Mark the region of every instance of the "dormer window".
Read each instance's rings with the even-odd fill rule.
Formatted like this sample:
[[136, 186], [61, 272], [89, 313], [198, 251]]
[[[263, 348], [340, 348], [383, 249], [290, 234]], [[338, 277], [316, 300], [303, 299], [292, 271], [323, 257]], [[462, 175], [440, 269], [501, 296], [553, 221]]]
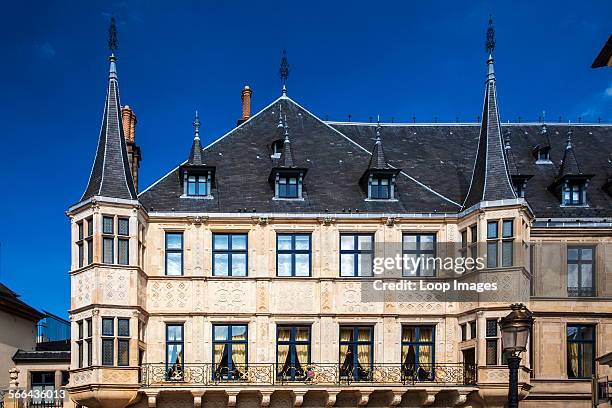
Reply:
[[209, 186], [208, 175], [188, 175], [187, 178], [186, 195], [191, 196], [207, 196], [209, 193]]
[[368, 188], [368, 198], [373, 199], [392, 199], [393, 197], [394, 188], [393, 181], [394, 177], [387, 176], [383, 176], [371, 175], [370, 178]]
[[292, 177], [279, 176], [278, 183], [278, 198], [298, 198], [298, 178], [294, 176]]
[[533, 154], [536, 159], [536, 164], [552, 164], [550, 157], [550, 146], [536, 146], [534, 149]]
[[299, 169], [281, 171], [277, 170], [274, 176], [275, 198], [280, 199], [302, 199], [303, 195], [303, 180], [304, 172]]
[[584, 181], [568, 181], [563, 185], [562, 194], [562, 205], [569, 206], [580, 206], [586, 204], [586, 186]]
[[284, 142], [283, 138], [278, 140], [274, 141], [271, 146], [271, 158], [276, 159], [280, 159], [282, 153]]

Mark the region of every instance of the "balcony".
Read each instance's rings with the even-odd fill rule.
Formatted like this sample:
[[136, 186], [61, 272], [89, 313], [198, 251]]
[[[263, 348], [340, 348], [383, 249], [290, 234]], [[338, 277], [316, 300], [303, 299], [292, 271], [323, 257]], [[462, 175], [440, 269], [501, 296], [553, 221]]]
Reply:
[[312, 363], [301, 366], [290, 366], [272, 363], [257, 363], [227, 367], [209, 363], [196, 364], [188, 363], [181, 366], [168, 366], [162, 364], [143, 364], [141, 371], [141, 383], [143, 387], [203, 386], [207, 387], [224, 386], [230, 384], [244, 386], [298, 386], [302, 387], [368, 385], [409, 386], [476, 386], [476, 366], [460, 363], [403, 365], [399, 364], [373, 364], [368, 367], [346, 367], [341, 364], [331, 363]]
[[593, 287], [568, 287], [567, 289], [568, 293], [568, 297], [594, 297], [595, 295], [595, 291]]

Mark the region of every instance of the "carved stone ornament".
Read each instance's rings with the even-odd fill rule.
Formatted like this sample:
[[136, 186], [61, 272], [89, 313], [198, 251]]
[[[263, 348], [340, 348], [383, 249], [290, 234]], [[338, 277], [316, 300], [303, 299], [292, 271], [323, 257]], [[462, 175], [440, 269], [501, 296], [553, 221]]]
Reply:
[[335, 223], [336, 222], [336, 218], [331, 216], [326, 216], [318, 219], [318, 221], [322, 224], [326, 226], [329, 226]]
[[387, 217], [382, 219], [385, 225], [389, 227], [393, 227], [400, 219], [399, 217]]
[[254, 224], [262, 226], [268, 225], [271, 221], [271, 218], [266, 216], [261, 216], [259, 217], [252, 217], [252, 220]]
[[188, 221], [193, 224], [198, 226], [204, 224], [205, 224], [208, 222], [209, 218], [208, 216], [191, 216], [193, 217], [188, 217]]

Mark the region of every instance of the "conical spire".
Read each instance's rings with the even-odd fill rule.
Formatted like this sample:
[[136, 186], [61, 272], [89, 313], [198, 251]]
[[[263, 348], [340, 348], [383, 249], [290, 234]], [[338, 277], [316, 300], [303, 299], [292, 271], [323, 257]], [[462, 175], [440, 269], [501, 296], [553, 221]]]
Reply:
[[380, 136], [380, 132], [381, 128], [379, 120], [376, 129], [376, 137], [369, 164], [367, 169], [374, 170], [389, 169], [390, 167], [387, 163], [386, 158], [382, 144]]
[[[493, 57], [490, 53], [487, 62], [488, 68], [485, 89], [485, 96], [478, 148], [470, 186], [463, 207], [468, 208], [482, 201], [494, 201], [517, 198], [510, 179], [504, 153], [504, 144], [502, 138], [497, 101], [495, 72], [493, 66]], [[495, 46], [494, 30], [490, 18], [487, 34], [487, 51], [492, 52]]]
[[87, 187], [80, 201], [96, 196], [125, 199], [137, 199], [129, 163], [125, 140], [123, 132], [122, 117], [120, 104], [115, 52], [117, 48], [117, 33], [114, 18], [111, 18], [108, 43], [111, 54], [109, 58], [110, 63], [108, 85], [102, 124], [100, 132], [97, 151]]
[[567, 133], [567, 137], [566, 144], [562, 161], [560, 165], [558, 177], [559, 178], [572, 175], [578, 175], [582, 174], [579, 164], [576, 158], [571, 137], [573, 132], [571, 128], [569, 128]]
[[200, 141], [199, 133], [199, 129], [201, 125], [198, 112], [196, 109], [193, 125], [194, 129], [194, 138], [191, 149], [188, 161], [188, 165], [203, 165], [202, 149]]
[[284, 128], [284, 136], [283, 151], [282, 151], [279, 163], [279, 167], [286, 168], [292, 168], [296, 167], [292, 152], [291, 143], [289, 137], [288, 126], [286, 117], [285, 115]]

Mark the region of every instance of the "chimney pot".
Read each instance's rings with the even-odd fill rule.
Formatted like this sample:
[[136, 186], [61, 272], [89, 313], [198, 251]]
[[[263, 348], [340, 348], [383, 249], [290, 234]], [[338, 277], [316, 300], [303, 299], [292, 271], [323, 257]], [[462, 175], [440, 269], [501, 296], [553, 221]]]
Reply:
[[252, 91], [248, 85], [246, 85], [242, 91], [241, 95], [242, 105], [242, 116], [240, 121], [243, 122], [250, 118], [251, 114], [251, 99]]

